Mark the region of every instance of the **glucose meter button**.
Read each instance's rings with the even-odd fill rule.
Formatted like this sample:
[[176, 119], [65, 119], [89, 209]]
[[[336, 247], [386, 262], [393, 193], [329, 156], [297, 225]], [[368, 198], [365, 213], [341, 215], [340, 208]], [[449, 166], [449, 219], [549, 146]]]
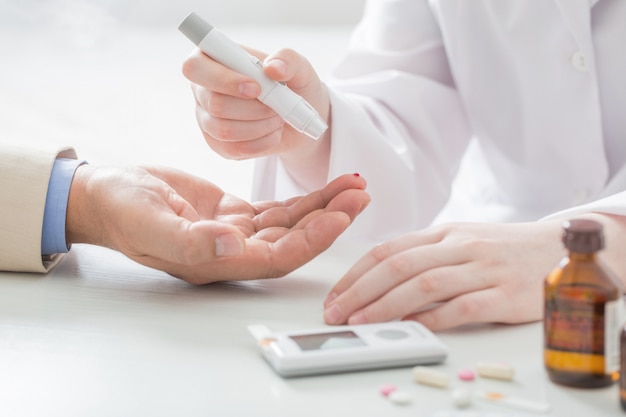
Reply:
[[386, 330], [381, 330], [375, 333], [377, 337], [390, 340], [398, 340], [407, 338], [409, 335], [408, 333], [402, 330], [392, 329], [384, 329]]

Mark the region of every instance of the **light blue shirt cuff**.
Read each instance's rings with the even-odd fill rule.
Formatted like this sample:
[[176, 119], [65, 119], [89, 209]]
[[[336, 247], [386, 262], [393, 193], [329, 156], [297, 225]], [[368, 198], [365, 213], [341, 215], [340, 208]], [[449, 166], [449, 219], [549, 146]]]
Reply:
[[66, 253], [70, 249], [66, 242], [65, 230], [66, 226], [66, 216], [69, 193], [75, 170], [86, 161], [71, 159], [59, 158], [54, 162], [48, 187], [43, 222], [41, 250], [42, 255], [49, 255], [59, 253]]

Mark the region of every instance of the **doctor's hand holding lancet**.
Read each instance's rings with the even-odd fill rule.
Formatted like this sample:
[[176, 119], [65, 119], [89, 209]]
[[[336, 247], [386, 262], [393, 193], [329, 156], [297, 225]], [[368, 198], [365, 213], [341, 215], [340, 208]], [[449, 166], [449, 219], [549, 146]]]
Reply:
[[[183, 74], [192, 81], [192, 89], [196, 99], [196, 114], [199, 125], [206, 141], [213, 150], [226, 158], [238, 160], [254, 158], [279, 153], [287, 166], [293, 164], [289, 171], [297, 174], [305, 187], [314, 189], [323, 186], [327, 181], [329, 143], [328, 130], [318, 140], [314, 140], [290, 126], [274, 111], [256, 99], [261, 92], [258, 84], [251, 78], [231, 70], [210, 58], [198, 49], [183, 64]], [[305, 98], [328, 124], [330, 105], [328, 94], [310, 63], [293, 50], [283, 50], [274, 55], [267, 56], [257, 51], [249, 50], [252, 54], [264, 60], [264, 68], [267, 75], [276, 81], [285, 82], [295, 92]]]
[[289, 128], [274, 112], [253, 98], [259, 91], [253, 80], [229, 70], [197, 51], [185, 61], [183, 72], [192, 83], [198, 123], [210, 147], [227, 158], [257, 158], [256, 198], [275, 198], [298, 189], [305, 191], [317, 188], [339, 172], [359, 172], [367, 178], [372, 202], [347, 235], [372, 242], [373, 247], [330, 291], [323, 314], [327, 323], [358, 323], [414, 318], [437, 330], [477, 322], [517, 323], [542, 319], [543, 280], [565, 253], [560, 239], [563, 220], [574, 216], [593, 218], [603, 223], [607, 242], [602, 256], [618, 275], [626, 278], [626, 258], [619, 253], [626, 245], [626, 129], [621, 109], [626, 108], [626, 55], [617, 53], [626, 34], [626, 1], [571, 2], [562, 0], [493, 2], [370, 0], [345, 52], [327, 83], [322, 83], [308, 60], [293, 50], [279, 50], [268, 56], [255, 51], [269, 77], [284, 82], [312, 104], [330, 127], [317, 142]]

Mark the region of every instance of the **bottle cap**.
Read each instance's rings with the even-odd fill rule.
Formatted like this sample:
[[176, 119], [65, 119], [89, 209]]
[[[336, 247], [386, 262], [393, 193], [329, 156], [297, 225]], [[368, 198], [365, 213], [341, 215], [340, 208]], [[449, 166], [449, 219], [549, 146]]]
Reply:
[[573, 252], [584, 253], [594, 253], [604, 248], [603, 225], [595, 221], [586, 219], [572, 219], [564, 222], [563, 227], [564, 231], [562, 240], [566, 248]]

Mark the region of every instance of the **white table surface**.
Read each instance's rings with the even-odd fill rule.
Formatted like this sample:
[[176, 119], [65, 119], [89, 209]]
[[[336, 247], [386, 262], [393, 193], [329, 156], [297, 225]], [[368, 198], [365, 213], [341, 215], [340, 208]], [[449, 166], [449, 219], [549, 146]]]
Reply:
[[[441, 410], [454, 411], [450, 391], [459, 386], [476, 391], [489, 390], [552, 404], [551, 416], [607, 416], [620, 414], [616, 386], [597, 390], [564, 389], [549, 382], [543, 368], [541, 325], [537, 323], [517, 326], [492, 325], [438, 333], [451, 350], [446, 362], [433, 368], [449, 373], [452, 383], [447, 390], [415, 384], [409, 368], [287, 379], [277, 376], [258, 354], [255, 342], [245, 327], [259, 322], [276, 331], [321, 326], [322, 302], [332, 284], [363, 251], [345, 244], [336, 244], [331, 250], [286, 278], [195, 287], [142, 266], [106, 249], [77, 245], [49, 275], [0, 273], [0, 415], [5, 416], [305, 416], [429, 416]], [[516, 376], [512, 383], [481, 378], [469, 383], [456, 379], [458, 369], [473, 368], [478, 361], [505, 361], [515, 366]], [[412, 404], [396, 406], [380, 395], [379, 388], [387, 382], [412, 395]], [[535, 415], [477, 401], [465, 413], [474, 412], [521, 416]]]
[[[453, 410], [450, 391], [418, 385], [412, 382], [410, 368], [291, 379], [280, 379], [261, 359], [245, 326], [252, 323], [264, 323], [275, 331], [322, 325], [322, 302], [330, 287], [366, 249], [340, 243], [311, 263], [283, 279], [195, 287], [134, 263], [116, 252], [78, 244], [49, 275], [0, 273], [0, 416], [20, 417], [135, 416], [429, 416], [438, 411]], [[250, 190], [252, 161], [225, 161], [210, 152], [196, 128], [189, 85], [180, 72], [181, 62], [193, 47], [174, 29], [153, 29], [55, 27], [47, 33], [0, 29], [0, 138], [24, 141], [51, 141], [75, 145], [80, 155], [95, 164], [160, 163], [179, 167], [217, 182], [230, 192], [245, 198]], [[543, 368], [541, 324], [515, 326], [486, 326], [439, 333], [451, 350], [447, 362], [434, 368], [450, 373], [454, 386], [489, 389], [525, 398], [549, 402], [553, 409], [547, 416], [620, 416], [617, 387], [594, 390], [567, 389], [550, 383]], [[288, 45], [308, 54], [323, 75], [348, 38], [347, 28], [304, 29], [275, 28], [242, 28], [229, 32], [234, 38], [266, 50]], [[459, 369], [473, 366], [479, 361], [505, 361], [516, 366], [514, 383], [481, 379], [468, 384], [454, 378]], [[378, 388], [389, 382], [412, 395], [413, 404], [398, 407], [379, 395]], [[478, 402], [465, 412], [504, 416], [534, 415]]]

